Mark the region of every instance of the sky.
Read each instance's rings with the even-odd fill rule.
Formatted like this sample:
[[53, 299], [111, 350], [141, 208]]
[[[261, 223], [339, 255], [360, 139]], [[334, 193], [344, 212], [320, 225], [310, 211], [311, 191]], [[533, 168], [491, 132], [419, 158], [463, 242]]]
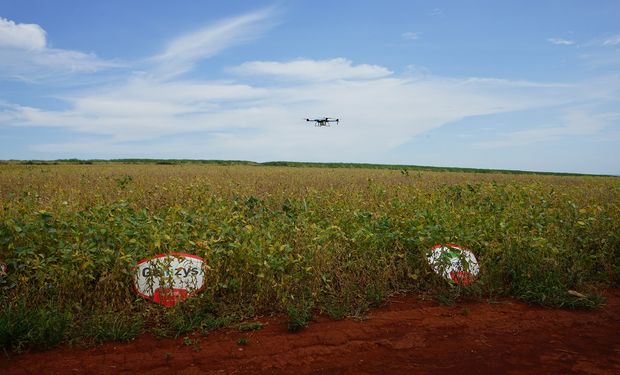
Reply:
[[[165, 158], [378, 163], [584, 173], [620, 175], [620, 0], [464, 1], [351, 1], [193, 1], [135, 0], [131, 1], [1, 0], [0, 5], [0, 159], [67, 159]], [[339, 117], [338, 125], [315, 127], [304, 118]]]

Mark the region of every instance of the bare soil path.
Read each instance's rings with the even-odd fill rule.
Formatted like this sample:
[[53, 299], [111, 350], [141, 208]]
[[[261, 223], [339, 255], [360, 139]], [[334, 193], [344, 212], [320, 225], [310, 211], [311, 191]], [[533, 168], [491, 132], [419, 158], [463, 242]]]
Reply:
[[[265, 324], [261, 330], [243, 333], [234, 327], [213, 332], [206, 336], [189, 335], [189, 339], [157, 339], [148, 334], [128, 343], [108, 343], [92, 348], [78, 348], [62, 347], [45, 352], [23, 354], [7, 359], [3, 354], [0, 358], [0, 373], [5, 374], [253, 374], [471, 374], [529, 374], [534, 373], [557, 374], [620, 374], [620, 288], [607, 291], [605, 307], [594, 311], [570, 311], [531, 306], [509, 299], [492, 304], [481, 302], [443, 306], [411, 296], [394, 297], [383, 307], [369, 311], [367, 319], [335, 321], [321, 315], [300, 333], [288, 333], [284, 317], [257, 319]], [[239, 339], [246, 339], [247, 345], [239, 345]]]

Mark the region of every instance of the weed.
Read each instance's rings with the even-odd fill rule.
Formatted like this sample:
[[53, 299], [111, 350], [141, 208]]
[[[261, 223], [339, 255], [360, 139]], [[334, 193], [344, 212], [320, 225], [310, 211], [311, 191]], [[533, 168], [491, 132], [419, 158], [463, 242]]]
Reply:
[[240, 324], [238, 328], [239, 328], [239, 331], [243, 332], [254, 331], [262, 329], [264, 325], [262, 322], [245, 322]]
[[151, 333], [158, 339], [166, 338], [170, 337], [170, 335], [169, 330], [164, 327], [156, 326], [151, 328]]
[[140, 315], [129, 312], [109, 312], [101, 315], [97, 315], [93, 317], [87, 326], [87, 336], [93, 338], [96, 342], [115, 341], [127, 341], [136, 337], [142, 330], [143, 323]]
[[366, 299], [371, 307], [380, 307], [383, 302], [385, 298], [384, 291], [384, 289], [377, 287], [372, 286], [374, 287], [368, 287], [366, 290]]
[[15, 303], [2, 303], [3, 307], [0, 311], [0, 347], [4, 348], [8, 348], [17, 352], [21, 352], [31, 349], [48, 349], [60, 343], [69, 329], [72, 321], [72, 315], [67, 311], [59, 310], [49, 305], [41, 307], [37, 309], [32, 309], [22, 300]]
[[446, 293], [438, 293], [434, 295], [434, 300], [438, 303], [445, 306], [451, 306], [455, 304], [455, 300], [453, 296]]
[[133, 181], [133, 177], [129, 175], [125, 175], [125, 176], [117, 178], [115, 178], [115, 180], [119, 188], [124, 189], [127, 185]]
[[183, 338], [183, 344], [186, 346], [191, 346], [193, 351], [198, 352], [202, 351], [201, 350], [200, 342], [199, 338], [191, 338], [190, 336], [186, 336], [184, 337]]
[[301, 304], [297, 306], [291, 305], [287, 306], [288, 324], [288, 330], [291, 332], [297, 332], [307, 326], [312, 318], [311, 305], [307, 304]]
[[336, 320], [340, 320], [344, 319], [347, 315], [349, 311], [348, 307], [342, 303], [335, 302], [331, 302], [325, 306], [325, 312], [332, 318]]
[[174, 337], [178, 337], [188, 332], [198, 329], [204, 332], [220, 327], [222, 324], [223, 319], [214, 316], [213, 313], [214, 308], [212, 304], [199, 297], [178, 305], [173, 308], [166, 310], [163, 315], [165, 321], [169, 331]]

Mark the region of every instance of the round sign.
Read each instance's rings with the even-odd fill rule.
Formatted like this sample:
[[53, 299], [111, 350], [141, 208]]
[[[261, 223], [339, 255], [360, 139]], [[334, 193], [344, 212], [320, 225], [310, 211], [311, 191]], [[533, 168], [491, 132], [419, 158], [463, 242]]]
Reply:
[[144, 298], [167, 307], [173, 306], [191, 296], [204, 287], [204, 260], [200, 257], [194, 255], [183, 253], [171, 253], [169, 254], [161, 254], [139, 261], [135, 267], [134, 280], [134, 286], [137, 293]]
[[440, 245], [433, 246], [427, 256], [427, 260], [434, 271], [448, 280], [456, 284], [465, 285], [471, 284], [479, 273], [479, 266], [477, 260], [472, 252], [457, 245], [452, 244]]

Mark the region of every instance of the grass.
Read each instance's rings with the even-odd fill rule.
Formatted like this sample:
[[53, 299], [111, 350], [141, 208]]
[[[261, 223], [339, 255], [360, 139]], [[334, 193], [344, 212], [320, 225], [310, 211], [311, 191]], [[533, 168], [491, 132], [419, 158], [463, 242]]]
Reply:
[[[374, 169], [386, 169], [397, 170], [404, 175], [409, 175], [409, 172], [434, 171], [437, 172], [456, 172], [494, 174], [522, 174], [568, 176], [587, 176], [587, 174], [552, 172], [540, 172], [520, 170], [484, 169], [474, 168], [452, 167], [423, 166], [417, 165], [393, 164], [355, 163], [329, 162], [302, 162], [280, 161], [271, 161], [260, 163], [252, 161], [242, 160], [212, 160], [190, 159], [114, 159], [110, 160], [98, 159], [89, 159], [85, 160], [77, 159], [58, 159], [56, 160], [18, 160], [0, 161], [0, 164], [5, 163], [31, 165], [67, 165], [84, 164], [88, 165], [117, 163], [122, 164], [146, 164], [169, 165], [213, 165], [232, 166], [236, 165], [255, 166], [293, 167], [304, 168], [312, 167], [325, 168], [351, 168]], [[591, 176], [606, 176], [604, 175], [588, 175]]]
[[128, 341], [136, 337], [142, 331], [143, 325], [143, 321], [139, 315], [135, 315], [130, 312], [112, 312], [108, 313], [100, 313], [93, 316], [86, 326], [87, 336], [91, 338], [96, 342], [115, 341]]
[[58, 344], [64, 339], [66, 334], [70, 327], [71, 321], [71, 314], [65, 310], [58, 310], [51, 304], [34, 307], [28, 306], [24, 300], [14, 301], [16, 302], [4, 300], [2, 304], [3, 308], [0, 312], [0, 346], [5, 351], [9, 350], [19, 352], [32, 348], [37, 349], [48, 349]]
[[288, 316], [288, 330], [291, 332], [297, 332], [304, 328], [308, 326], [309, 323], [312, 318], [312, 305], [305, 303], [301, 304], [288, 306], [286, 311]]
[[239, 328], [239, 331], [244, 332], [254, 331], [262, 329], [264, 325], [263, 323], [257, 321], [255, 322], [245, 322], [240, 324], [238, 328]]
[[[227, 163], [116, 163], [73, 164], [69, 161], [58, 164], [0, 164], [0, 257], [10, 266], [8, 276], [0, 278], [0, 345], [6, 352], [48, 348], [68, 340], [127, 340], [146, 330], [161, 336], [183, 337], [190, 332], [202, 332], [274, 312], [287, 314], [292, 332], [304, 328], [311, 320], [314, 311], [323, 311], [336, 318], [362, 316], [368, 307], [381, 305], [388, 295], [403, 290], [425, 293], [448, 305], [464, 298], [492, 299], [508, 295], [531, 303], [564, 308], [594, 308], [602, 302], [599, 289], [620, 284], [620, 179], [611, 177], [459, 172], [348, 167], [316, 168]], [[204, 292], [173, 309], [165, 309], [136, 297], [132, 289], [132, 267], [143, 257], [179, 250], [202, 256], [209, 266]], [[456, 243], [474, 251], [482, 268], [479, 279], [469, 287], [454, 287], [433, 273], [426, 261], [426, 251], [438, 243]], [[567, 290], [576, 290], [586, 297], [570, 295]]]

